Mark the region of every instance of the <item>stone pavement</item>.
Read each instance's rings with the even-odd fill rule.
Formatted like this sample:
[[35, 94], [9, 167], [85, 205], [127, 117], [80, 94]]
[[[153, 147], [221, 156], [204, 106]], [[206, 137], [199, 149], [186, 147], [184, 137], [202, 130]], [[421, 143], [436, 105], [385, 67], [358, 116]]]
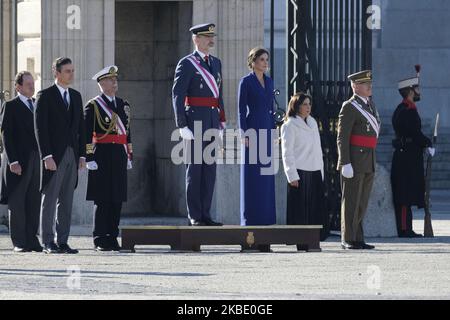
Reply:
[[[432, 239], [417, 239], [379, 238], [366, 240], [378, 247], [372, 251], [344, 251], [339, 249], [339, 238], [335, 236], [322, 243], [322, 253], [296, 252], [293, 246], [273, 246], [274, 253], [240, 253], [238, 246], [206, 246], [201, 253], [170, 253], [166, 246], [139, 247], [136, 254], [112, 253], [96, 253], [91, 248], [91, 238], [86, 236], [73, 236], [70, 244], [81, 250], [79, 255], [48, 255], [37, 253], [13, 254], [8, 234], [0, 234], [0, 299], [226, 299], [422, 299], [450, 299], [450, 215], [440, 214], [434, 216], [433, 225], [436, 237]], [[416, 213], [414, 224], [416, 231], [423, 231], [423, 219]]]

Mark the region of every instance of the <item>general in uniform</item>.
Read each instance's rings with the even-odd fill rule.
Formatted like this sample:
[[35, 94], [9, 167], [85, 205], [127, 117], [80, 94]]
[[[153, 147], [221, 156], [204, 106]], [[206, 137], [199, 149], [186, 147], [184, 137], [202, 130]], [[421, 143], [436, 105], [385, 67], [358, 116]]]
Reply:
[[341, 208], [341, 237], [343, 249], [372, 249], [375, 247], [364, 242], [363, 219], [366, 211], [373, 182], [376, 162], [375, 157], [375, 152], [380, 126], [380, 120], [377, 110], [371, 100], [372, 90], [372, 72], [367, 70], [356, 73], [349, 76], [354, 94], [348, 101], [344, 102], [339, 114], [337, 142], [339, 156], [337, 169], [341, 172], [342, 201]]
[[[180, 129], [180, 133], [185, 142], [186, 150], [194, 151], [188, 157], [186, 167], [186, 194], [187, 208], [190, 225], [196, 226], [207, 225], [223, 225], [212, 220], [210, 211], [216, 176], [216, 166], [215, 162], [211, 164], [205, 163], [203, 156], [203, 150], [214, 141], [202, 141], [200, 150], [194, 150], [194, 134], [199, 140], [205, 131], [212, 128], [220, 129], [225, 127], [225, 118], [222, 94], [222, 79], [221, 60], [209, 54], [209, 49], [214, 46], [215, 25], [210, 23], [195, 26], [190, 29], [196, 49], [193, 53], [181, 59], [176, 68], [172, 92], [173, 106], [175, 114], [176, 126]], [[202, 132], [195, 132], [194, 123], [201, 124]], [[201, 161], [196, 161], [195, 151], [202, 152]]]
[[119, 232], [120, 215], [123, 202], [127, 201], [127, 170], [132, 168], [132, 149], [130, 129], [130, 107], [128, 103], [115, 95], [118, 89], [117, 78], [119, 69], [115, 66], [109, 66], [98, 72], [92, 79], [97, 81], [102, 93], [88, 102], [85, 107], [85, 114], [87, 141], [86, 151], [87, 155], [87, 166], [89, 170], [86, 200], [94, 201], [94, 226], [93, 230], [94, 244], [97, 251], [121, 250], [117, 240]]
[[392, 118], [392, 123], [396, 137], [393, 141], [394, 151], [391, 172], [391, 179], [396, 219], [397, 229], [399, 237], [420, 237], [421, 235], [413, 232], [412, 225], [412, 213], [411, 206], [416, 205], [419, 209], [424, 207], [425, 184], [424, 173], [424, 164], [423, 153], [426, 148], [430, 154], [434, 155], [434, 148], [432, 148], [432, 141], [422, 133], [421, 126], [421, 119], [417, 110], [416, 102], [420, 100], [419, 83], [419, 77], [414, 77], [399, 82], [398, 88], [403, 100], [397, 107]]

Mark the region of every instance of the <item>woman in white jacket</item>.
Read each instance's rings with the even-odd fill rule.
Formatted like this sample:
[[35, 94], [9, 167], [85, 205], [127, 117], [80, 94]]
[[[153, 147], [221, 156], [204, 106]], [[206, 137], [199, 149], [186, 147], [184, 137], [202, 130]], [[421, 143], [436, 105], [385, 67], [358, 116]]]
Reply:
[[324, 240], [328, 234], [328, 218], [325, 204], [323, 180], [324, 176], [324, 165], [319, 130], [316, 120], [310, 115], [312, 98], [308, 95], [301, 92], [293, 95], [289, 103], [285, 122], [281, 128], [282, 150], [282, 157], [285, 173], [288, 181], [287, 204], [287, 224], [294, 225], [323, 225], [323, 229], [321, 233], [321, 240]]

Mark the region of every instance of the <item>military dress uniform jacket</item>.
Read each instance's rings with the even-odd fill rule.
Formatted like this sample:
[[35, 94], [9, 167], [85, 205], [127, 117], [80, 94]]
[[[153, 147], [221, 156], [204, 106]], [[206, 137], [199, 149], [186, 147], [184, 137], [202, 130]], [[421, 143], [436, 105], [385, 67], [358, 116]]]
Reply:
[[392, 122], [396, 135], [396, 139], [392, 142], [395, 149], [392, 162], [391, 179], [395, 205], [416, 205], [420, 208], [424, 207], [425, 182], [423, 154], [424, 148], [433, 146], [431, 140], [422, 133], [421, 126], [421, 119], [415, 107], [409, 107], [407, 103], [403, 102], [398, 106], [393, 115]]
[[[209, 66], [201, 57], [197, 51], [180, 60], [176, 68], [172, 93], [173, 106], [175, 114], [176, 127], [181, 128], [188, 126], [191, 131], [194, 132], [194, 121], [202, 121], [203, 132], [208, 129], [213, 128], [219, 129], [220, 122], [225, 122], [225, 117], [223, 100], [222, 95], [222, 80], [221, 61], [217, 58], [209, 54]], [[212, 81], [215, 81], [219, 90], [217, 100], [202, 75], [189, 59], [193, 56], [196, 60], [204, 69], [208, 70], [213, 77]]]
[[371, 102], [371, 105], [365, 104], [362, 99], [355, 95], [349, 100], [343, 103], [339, 116], [337, 142], [339, 159], [338, 160], [337, 170], [341, 171], [342, 165], [351, 164], [355, 173], [370, 173], [375, 172], [376, 159], [375, 156], [375, 149], [377, 138], [377, 133], [366, 118], [352, 103], [356, 102], [361, 107], [363, 111], [368, 113], [375, 118], [378, 126], [380, 125], [380, 119], [375, 106]]
[[[120, 97], [115, 97], [116, 105], [108, 99], [105, 95], [101, 95], [110, 110], [120, 118], [126, 129], [126, 137], [124, 141], [120, 141], [118, 131], [115, 129], [108, 133], [104, 129], [112, 122], [111, 118], [94, 99], [90, 100], [85, 107], [87, 151], [86, 162], [95, 161], [98, 166], [98, 170], [89, 170], [88, 179], [87, 194], [86, 199], [98, 202], [123, 202], [127, 200], [127, 160], [132, 158], [132, 149], [130, 127], [130, 108], [127, 102], [124, 102]], [[105, 143], [107, 140], [112, 142]]]

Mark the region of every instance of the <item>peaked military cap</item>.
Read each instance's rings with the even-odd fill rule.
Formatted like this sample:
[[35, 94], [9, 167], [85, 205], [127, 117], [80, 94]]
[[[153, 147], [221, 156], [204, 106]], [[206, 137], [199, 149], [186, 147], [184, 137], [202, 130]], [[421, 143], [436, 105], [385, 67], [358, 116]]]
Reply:
[[351, 81], [355, 83], [359, 83], [370, 82], [372, 81], [372, 74], [371, 70], [365, 70], [349, 75], [347, 78]]
[[190, 28], [189, 31], [196, 35], [201, 35], [214, 36], [215, 34], [215, 24], [209, 23], [204, 23], [206, 24], [202, 24], [196, 25]]
[[106, 67], [105, 68], [101, 70], [96, 74], [92, 77], [92, 80], [97, 80], [97, 82], [98, 82], [103, 79], [110, 77], [117, 77], [118, 75], [118, 67], [114, 65]]

